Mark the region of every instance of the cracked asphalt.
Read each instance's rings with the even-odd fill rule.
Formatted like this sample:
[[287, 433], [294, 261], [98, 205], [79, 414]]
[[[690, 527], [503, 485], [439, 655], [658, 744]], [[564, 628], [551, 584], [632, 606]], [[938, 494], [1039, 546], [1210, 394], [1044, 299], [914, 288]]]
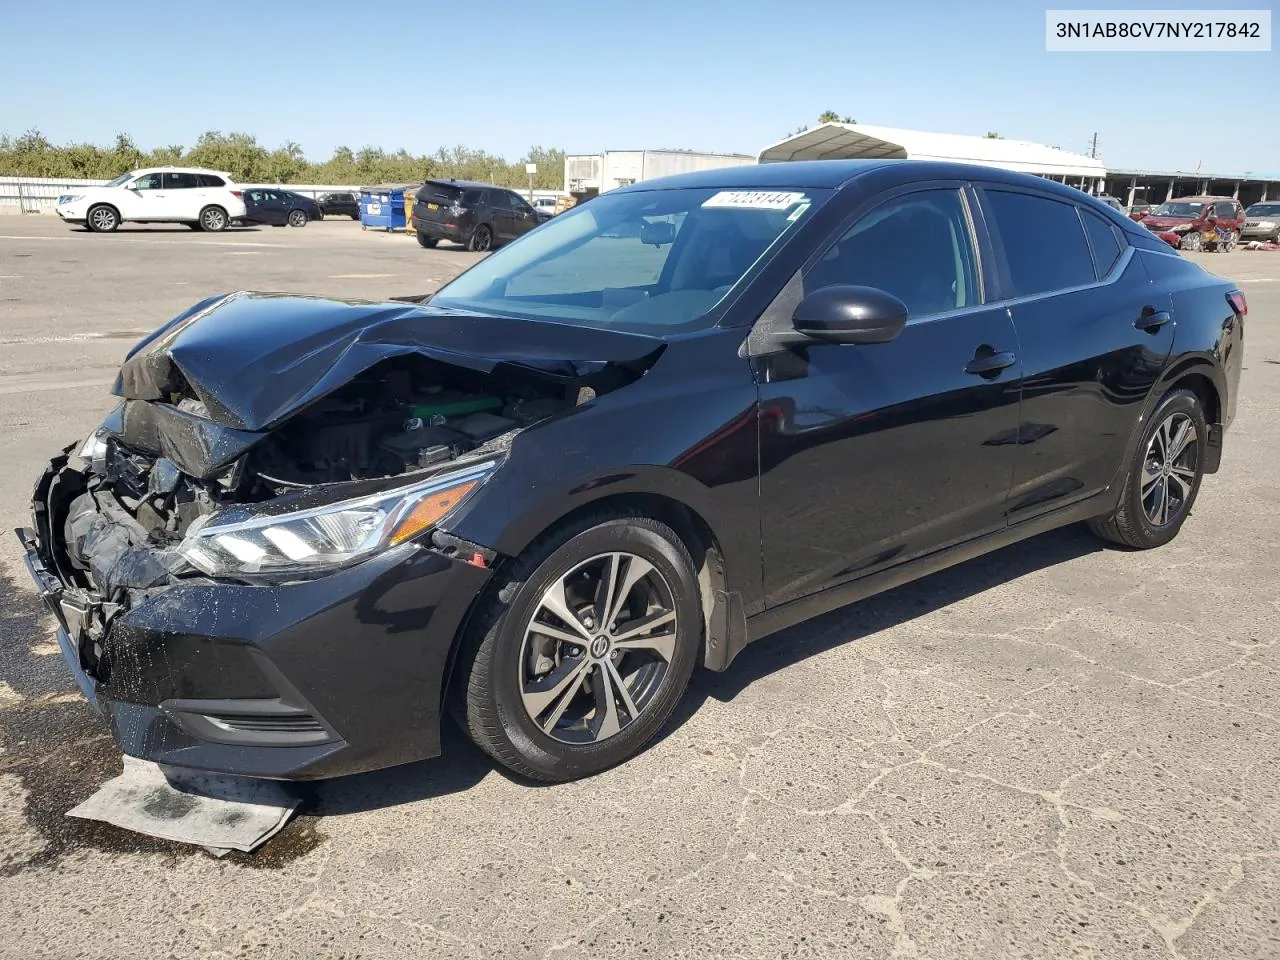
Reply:
[[[300, 817], [256, 854], [224, 858], [62, 816], [120, 768], [109, 738], [74, 689], [10, 537], [0, 544], [0, 957], [539, 957], [1178, 958], [1272, 960], [1280, 956], [1280, 482], [1280, 253], [1238, 252], [1197, 258], [1240, 283], [1250, 302], [1242, 393], [1220, 473], [1205, 481], [1193, 516], [1171, 546], [1144, 554], [1106, 549], [1077, 527], [1042, 536], [780, 634], [747, 649], [727, 674], [700, 673], [665, 737], [632, 763], [582, 783], [538, 788], [508, 779], [452, 732], [443, 759], [308, 788]], [[107, 391], [117, 362], [136, 337], [209, 293], [244, 287], [378, 297], [430, 290], [475, 257], [331, 221], [302, 231], [261, 229], [212, 236], [142, 227], [106, 237], [71, 231], [51, 218], [0, 216], [0, 515], [6, 528], [27, 522], [27, 494], [45, 456], [88, 431], [111, 406]]]

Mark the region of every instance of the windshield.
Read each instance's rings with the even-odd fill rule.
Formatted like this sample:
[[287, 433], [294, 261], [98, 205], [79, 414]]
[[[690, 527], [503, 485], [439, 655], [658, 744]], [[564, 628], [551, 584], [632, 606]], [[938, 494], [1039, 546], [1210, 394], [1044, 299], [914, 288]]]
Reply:
[[1246, 215], [1251, 216], [1276, 216], [1280, 215], [1280, 203], [1260, 203], [1250, 206], [1246, 211]]
[[544, 319], [642, 332], [671, 332], [703, 326], [698, 320], [720, 303], [774, 244], [798, 227], [832, 191], [826, 190], [747, 191], [689, 188], [603, 194], [552, 219], [512, 245], [499, 250], [445, 286], [431, 300], [432, 305], [528, 319]]
[[1195, 202], [1167, 202], [1159, 205], [1153, 212], [1155, 216], [1184, 217], [1194, 218], [1199, 216], [1205, 207], [1205, 203]]
[[130, 171], [121, 175], [107, 183], [105, 186], [110, 187], [120, 186], [135, 176], [134, 172]]

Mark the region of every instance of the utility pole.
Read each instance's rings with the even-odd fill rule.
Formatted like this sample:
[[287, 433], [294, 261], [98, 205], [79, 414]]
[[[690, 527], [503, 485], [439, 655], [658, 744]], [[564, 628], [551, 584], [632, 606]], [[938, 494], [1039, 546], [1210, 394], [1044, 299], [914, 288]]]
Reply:
[[1097, 149], [1098, 135], [1096, 131], [1092, 138], [1090, 153], [1090, 157], [1096, 159], [1097, 155]]

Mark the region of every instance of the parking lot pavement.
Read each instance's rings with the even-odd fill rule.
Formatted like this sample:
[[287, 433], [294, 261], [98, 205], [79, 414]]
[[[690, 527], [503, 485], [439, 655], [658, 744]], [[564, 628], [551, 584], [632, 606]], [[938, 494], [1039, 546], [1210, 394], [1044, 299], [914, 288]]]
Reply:
[[[583, 783], [535, 788], [508, 779], [453, 733], [443, 759], [308, 788], [303, 815], [255, 855], [222, 859], [62, 815], [120, 768], [108, 737], [74, 690], [10, 538], [0, 544], [0, 956], [163, 957], [736, 957], [1123, 958], [1164, 956], [1258, 960], [1280, 957], [1280, 650], [1280, 416], [1280, 254], [1240, 252], [1198, 258], [1241, 283], [1250, 301], [1242, 395], [1220, 473], [1206, 480], [1192, 518], [1170, 547], [1142, 553], [1105, 549], [1076, 527], [1038, 538], [780, 634], [747, 649], [726, 675], [700, 674], [668, 734], [634, 762]], [[133, 339], [207, 294], [241, 287], [374, 297], [424, 291], [475, 260], [459, 249], [421, 250], [410, 238], [363, 233], [349, 221], [208, 235], [144, 228], [106, 237], [74, 232], [51, 219], [5, 217], [0, 219], [0, 510], [5, 529], [26, 521], [28, 490], [46, 455], [90, 429], [111, 405], [106, 391], [116, 364]]]

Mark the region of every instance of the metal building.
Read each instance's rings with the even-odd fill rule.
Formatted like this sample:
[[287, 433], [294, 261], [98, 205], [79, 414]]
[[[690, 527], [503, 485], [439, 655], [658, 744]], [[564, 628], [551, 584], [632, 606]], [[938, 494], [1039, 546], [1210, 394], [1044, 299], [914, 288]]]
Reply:
[[1101, 193], [1107, 171], [1099, 159], [1032, 142], [844, 123], [825, 123], [765, 147], [759, 154], [760, 163], [798, 160], [896, 158], [963, 162], [1030, 173], [1064, 182], [1091, 193]]
[[749, 155], [700, 153], [676, 150], [611, 150], [600, 154], [567, 156], [565, 163], [565, 190], [580, 199], [633, 183], [664, 176], [725, 167], [755, 164], [757, 159]]

